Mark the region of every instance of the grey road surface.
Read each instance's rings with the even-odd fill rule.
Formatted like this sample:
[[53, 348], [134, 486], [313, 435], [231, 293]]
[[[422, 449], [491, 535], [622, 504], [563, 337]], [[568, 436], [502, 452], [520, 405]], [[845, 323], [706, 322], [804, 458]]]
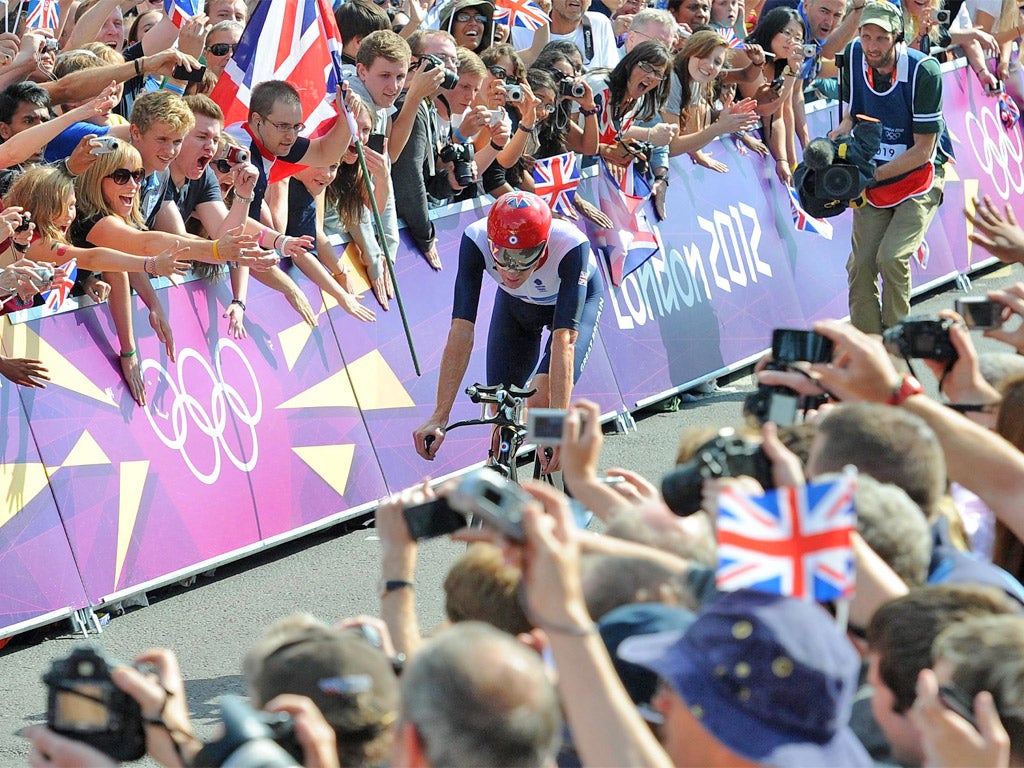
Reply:
[[[245, 694], [240, 672], [242, 655], [269, 622], [292, 612], [305, 611], [327, 620], [378, 611], [379, 544], [371, 527], [347, 527], [322, 532], [258, 556], [218, 568], [213, 576], [201, 576], [192, 587], [169, 587], [149, 594], [150, 607], [130, 610], [107, 625], [97, 640], [114, 658], [127, 659], [153, 645], [176, 649], [186, 678], [189, 704], [201, 736], [209, 736], [216, 717], [216, 698], [225, 693]], [[608, 436], [601, 467], [621, 466], [658, 480], [672, 466], [679, 435], [687, 427], [708, 425], [723, 426], [739, 424], [742, 399], [752, 388], [749, 369], [722, 382], [725, 391], [686, 403], [678, 412], [640, 414], [635, 432]], [[66, 655], [79, 641], [66, 622], [16, 637], [0, 655], [0, 766], [25, 765], [28, 748], [15, 732], [26, 725], [45, 721], [45, 690], [40, 678], [55, 658]], [[450, 563], [464, 547], [438, 539], [421, 546], [416, 578], [420, 618], [424, 628], [438, 624], [443, 614], [440, 585]], [[1024, 280], [1024, 269], [1003, 267], [974, 278], [974, 294]], [[950, 308], [960, 292], [952, 284], [915, 305], [915, 314]], [[1007, 349], [974, 334], [980, 348], [987, 350]]]

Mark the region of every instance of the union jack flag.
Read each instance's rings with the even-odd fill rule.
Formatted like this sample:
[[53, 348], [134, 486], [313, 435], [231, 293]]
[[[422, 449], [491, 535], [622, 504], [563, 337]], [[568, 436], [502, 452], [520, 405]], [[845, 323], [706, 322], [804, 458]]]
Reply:
[[725, 592], [747, 588], [823, 602], [847, 596], [853, 591], [855, 566], [850, 539], [857, 522], [853, 501], [855, 476], [847, 475], [828, 483], [770, 491], [761, 497], [751, 497], [731, 486], [720, 492], [717, 522], [718, 556], [717, 587]]
[[164, 0], [165, 13], [175, 25], [176, 27], [181, 28], [184, 23], [194, 17], [199, 13], [199, 0]]
[[619, 286], [623, 279], [659, 252], [665, 252], [658, 231], [651, 222], [644, 204], [650, 198], [651, 188], [647, 181], [632, 165], [614, 173], [603, 159], [599, 161], [601, 172], [596, 179], [596, 192], [600, 210], [614, 222], [611, 229], [600, 228], [588, 220], [586, 226], [592, 242], [605, 259], [610, 279], [614, 285]]
[[[241, 37], [235, 53], [226, 66], [211, 96], [223, 109], [228, 132], [248, 145], [251, 138], [246, 126], [252, 88], [268, 79], [288, 81], [299, 93], [303, 108], [304, 136], [315, 138], [327, 132], [339, 117], [334, 103], [336, 92], [341, 80], [341, 39], [329, 0], [265, 0], [258, 4]], [[301, 170], [302, 166], [281, 161], [258, 145], [270, 184], [282, 180]], [[264, 29], [277, 30], [279, 34], [262, 34]]]
[[77, 259], [71, 259], [59, 268], [64, 271], [64, 277], [54, 281], [51, 288], [40, 295], [46, 307], [52, 311], [58, 311], [69, 297], [77, 276]]
[[804, 231], [817, 234], [829, 240], [833, 238], [833, 226], [827, 220], [811, 216], [800, 205], [798, 193], [793, 187], [788, 187], [792, 215], [795, 229], [799, 231]]
[[923, 240], [913, 255], [914, 260], [922, 270], [926, 270], [930, 259], [930, 247], [927, 240]]
[[580, 171], [574, 152], [569, 152], [537, 161], [533, 169], [533, 177], [535, 184], [535, 193], [547, 202], [553, 213], [573, 216], [573, 203], [580, 180]]
[[42, 29], [57, 30], [59, 25], [60, 9], [58, 0], [29, 0], [27, 6], [27, 13], [25, 21], [25, 29]]
[[1008, 93], [1002, 92], [998, 98], [998, 111], [1000, 119], [1007, 131], [1012, 130], [1020, 119], [1020, 111], [1013, 99]]
[[719, 30], [719, 34], [726, 40], [727, 44], [730, 49], [741, 49], [745, 48], [745, 42], [737, 33], [733, 28]]
[[496, 0], [495, 8], [493, 16], [494, 21], [511, 27], [516, 26], [525, 28], [529, 30], [535, 30], [549, 23], [550, 18], [539, 5], [531, 0]]

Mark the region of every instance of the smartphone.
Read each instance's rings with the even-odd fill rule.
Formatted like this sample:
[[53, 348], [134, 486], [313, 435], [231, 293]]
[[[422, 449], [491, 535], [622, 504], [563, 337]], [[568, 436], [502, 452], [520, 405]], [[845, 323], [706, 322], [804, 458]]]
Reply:
[[977, 724], [974, 716], [973, 707], [973, 701], [961, 690], [957, 687], [952, 685], [940, 685], [938, 691], [939, 698], [945, 707], [954, 712], [966, 720], [973, 727], [977, 730]]
[[561, 444], [563, 424], [567, 411], [562, 409], [555, 409], [533, 408], [528, 411], [527, 426], [527, 442], [532, 442], [543, 445], [557, 445]]
[[403, 513], [409, 533], [411, 538], [416, 541], [433, 538], [449, 534], [455, 531], [466, 527], [468, 523], [466, 517], [452, 508], [446, 498], [437, 498], [424, 503], [403, 508]]
[[986, 85], [985, 90], [988, 95], [995, 95], [1003, 93], [1005, 89], [1002, 80], [997, 80], [995, 86]]
[[774, 329], [772, 340], [772, 356], [775, 361], [785, 363], [804, 361], [815, 363], [831, 362], [833, 352], [833, 344], [831, 340], [813, 331], [793, 329]]
[[386, 135], [379, 133], [372, 133], [367, 137], [366, 146], [378, 153], [383, 154], [385, 150]]
[[201, 82], [206, 72], [206, 67], [204, 66], [190, 71], [186, 66], [178, 64], [172, 72], [172, 78], [188, 82]]
[[955, 301], [955, 310], [964, 320], [968, 328], [979, 330], [989, 330], [1001, 327], [1002, 321], [1001, 305], [986, 297], [962, 297]]

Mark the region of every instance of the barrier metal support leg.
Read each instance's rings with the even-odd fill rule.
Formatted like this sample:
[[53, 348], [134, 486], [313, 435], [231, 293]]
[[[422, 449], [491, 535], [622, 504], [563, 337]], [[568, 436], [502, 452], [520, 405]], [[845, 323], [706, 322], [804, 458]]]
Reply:
[[972, 282], [968, 274], [964, 273], [958, 273], [955, 281], [958, 289], [964, 292], [969, 292], [972, 288]]
[[636, 424], [634, 419], [629, 411], [625, 411], [617, 414], [613, 421], [614, 429], [614, 433], [619, 434], [625, 434], [636, 430]]
[[88, 639], [89, 635], [89, 627], [92, 626], [98, 630], [98, 622], [94, 613], [91, 608], [83, 608], [75, 611], [70, 616], [74, 632], [81, 633], [84, 639]]

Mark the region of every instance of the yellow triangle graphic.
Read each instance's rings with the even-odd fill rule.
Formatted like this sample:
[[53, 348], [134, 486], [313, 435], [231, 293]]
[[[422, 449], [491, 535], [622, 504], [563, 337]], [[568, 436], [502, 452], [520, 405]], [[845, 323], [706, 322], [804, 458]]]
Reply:
[[15, 515], [35, 498], [48, 484], [48, 477], [45, 467], [40, 463], [26, 463], [0, 464], [0, 528], [10, 521]]
[[150, 461], [138, 461], [124, 462], [120, 463], [120, 478], [118, 520], [118, 534], [114, 589], [117, 589], [128, 550], [133, 534], [147, 478]]
[[61, 466], [67, 467], [111, 464], [110, 460], [88, 431], [84, 431]]
[[955, 168], [955, 163], [951, 162], [946, 162], [943, 168], [944, 177], [946, 182], [957, 181], [961, 180]]
[[354, 444], [299, 447], [292, 448], [296, 455], [330, 486], [340, 496], [344, 496], [351, 468], [355, 448]]
[[360, 409], [367, 410], [414, 407], [415, 404], [397, 376], [377, 349], [352, 362], [347, 368], [357, 393]]
[[361, 295], [371, 289], [365, 266], [362, 264], [360, 256], [361, 252], [358, 246], [353, 240], [347, 244], [342, 257], [355, 272], [349, 281], [354, 285], [356, 295]]
[[346, 371], [344, 369], [277, 406], [278, 409], [291, 409], [325, 407], [356, 407], [357, 403]]
[[42, 360], [49, 372], [53, 384], [113, 407], [117, 407], [114, 401], [83, 374], [78, 368], [65, 358], [24, 323], [16, 325], [5, 323], [3, 330], [3, 345], [8, 355], [17, 358], [26, 358]]
[[279, 342], [289, 371], [293, 370], [298, 358], [311, 337], [313, 329], [303, 321], [279, 332]]

